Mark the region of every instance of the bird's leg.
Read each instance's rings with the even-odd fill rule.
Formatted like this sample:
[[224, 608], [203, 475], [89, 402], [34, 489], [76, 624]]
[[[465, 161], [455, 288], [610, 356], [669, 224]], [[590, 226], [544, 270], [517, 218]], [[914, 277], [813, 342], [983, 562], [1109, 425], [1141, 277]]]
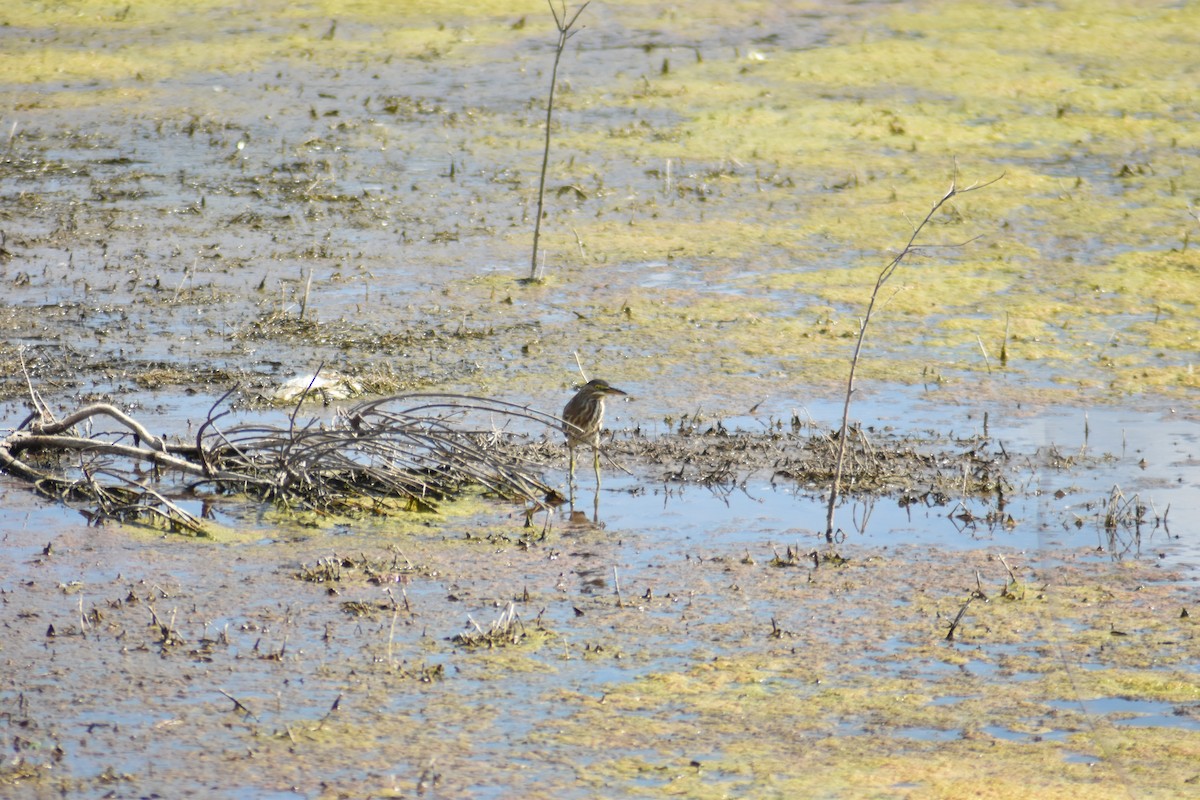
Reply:
[[599, 492], [601, 480], [600, 473], [600, 450], [598, 446], [593, 448], [594, 458], [594, 467], [596, 482], [596, 487], [597, 493]]
[[575, 449], [573, 445], [568, 444], [569, 460], [569, 498], [572, 509], [574, 506], [575, 474]]

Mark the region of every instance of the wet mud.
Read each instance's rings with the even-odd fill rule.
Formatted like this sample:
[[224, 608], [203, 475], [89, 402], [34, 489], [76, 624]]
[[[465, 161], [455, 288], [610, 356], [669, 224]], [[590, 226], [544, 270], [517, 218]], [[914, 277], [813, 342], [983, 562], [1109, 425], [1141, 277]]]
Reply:
[[[322, 424], [344, 403], [407, 391], [468, 392], [556, 413], [585, 369], [631, 392], [610, 408], [601, 488], [581, 469], [578, 505], [536, 511], [470, 490], [431, 513], [316, 515], [231, 496], [207, 510], [205, 535], [179, 535], [151, 525], [89, 525], [79, 506], [48, 501], [0, 474], [0, 796], [41, 797], [1185, 797], [1200, 778], [1200, 657], [1195, 630], [1197, 471], [1198, 148], [1188, 68], [1200, 22], [1191, 6], [1131, 10], [1119, 4], [862, 3], [592, 4], [562, 60], [540, 264], [528, 263], [553, 32], [547, 9], [512, 3], [221, 4], [77, 3], [0, 10], [0, 426], [16, 428], [34, 391], [57, 413], [110, 401], [162, 434], [187, 442], [227, 390], [239, 419], [285, 421], [296, 401], [284, 384], [335, 374], [354, 397], [304, 405], [298, 416]], [[853, 457], [832, 543], [823, 536], [831, 454], [853, 341], [874, 279], [957, 171], [962, 182], [1004, 178], [939, 213], [872, 322], [853, 406]], [[567, 457], [554, 431], [514, 431], [513, 451], [563, 490]]]

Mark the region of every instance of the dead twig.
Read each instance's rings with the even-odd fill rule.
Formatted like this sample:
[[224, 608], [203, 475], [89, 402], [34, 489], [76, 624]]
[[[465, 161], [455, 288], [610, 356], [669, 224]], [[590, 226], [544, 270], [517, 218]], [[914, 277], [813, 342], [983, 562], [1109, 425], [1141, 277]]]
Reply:
[[[201, 533], [201, 522], [183, 509], [162, 486], [173, 481], [179, 492], [197, 496], [203, 489], [255, 497], [290, 508], [315, 512], [387, 513], [399, 510], [435, 510], [441, 501], [476, 486], [495, 496], [544, 508], [553, 491], [541, 478], [535, 465], [516, 454], [508, 428], [560, 430], [561, 419], [504, 401], [461, 395], [419, 394], [378, 399], [338, 413], [332, 421], [300, 421], [294, 408], [282, 426], [252, 424], [223, 429], [216, 423], [225, 413], [214, 404], [192, 443], [172, 442], [151, 434], [141, 423], [114, 407], [102, 403], [82, 408], [58, 422], [36, 415], [0, 442], [0, 468], [54, 499], [95, 503], [90, 519], [98, 523], [106, 519], [162, 521], [173, 530]], [[76, 453], [75, 463], [67, 464], [62, 455]], [[87, 422], [87, 436], [75, 431]], [[102, 429], [99, 420], [114, 423]]]
[[529, 282], [538, 282], [540, 279], [537, 262], [541, 220], [543, 215], [546, 177], [552, 133], [552, 115], [559, 63], [567, 42], [577, 31], [572, 30], [577, 20], [590, 2], [585, 2], [568, 18], [565, 3], [561, 3], [561, 9], [556, 9], [553, 0], [548, 0], [555, 22], [558, 33], [546, 110], [544, 148], [539, 180]]
[[[869, 323], [883, 287], [903, 261], [910, 255], [925, 246], [918, 247], [917, 239], [938, 211], [955, 196], [987, 187], [999, 180], [1003, 175], [983, 183], [975, 183], [963, 188], [958, 187], [957, 167], [950, 187], [941, 198], [936, 201], [923, 219], [915, 225], [909, 239], [902, 250], [879, 273], [860, 324], [848, 374], [834, 473], [831, 483], [827, 511], [826, 541], [831, 543], [834, 539], [834, 519], [836, 506], [841, 493], [841, 483], [845, 465], [846, 445], [851, 403], [855, 389], [856, 372]], [[978, 237], [973, 238], [953, 246], [960, 247], [973, 241]]]

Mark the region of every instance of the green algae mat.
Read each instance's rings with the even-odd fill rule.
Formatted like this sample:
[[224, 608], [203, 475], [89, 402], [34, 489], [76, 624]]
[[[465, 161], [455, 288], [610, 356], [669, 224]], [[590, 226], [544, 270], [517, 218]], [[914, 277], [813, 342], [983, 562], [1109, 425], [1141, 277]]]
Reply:
[[[944, 420], [1036, 413], [1041, 405], [1153, 409], [1131, 432], [1131, 451], [1074, 465], [1126, 485], [1136, 478], [1193, 490], [1200, 286], [1200, 138], [1195, 95], [1200, 9], [1195, 3], [1029, 2], [591, 3], [560, 64], [538, 282], [527, 282], [555, 27], [541, 2], [106, 3], [8, 3], [0, 12], [0, 394], [5, 426], [21, 421], [31, 389], [58, 408], [100, 399], [187, 426], [234, 385], [239, 409], [265, 406], [283, 381], [334, 369], [369, 396], [423, 390], [487, 394], [557, 412], [583, 368], [631, 392], [636, 402], [613, 409], [609, 425], [634, 437], [708, 430], [721, 416], [760, 414], [768, 438], [838, 396], [874, 279], [948, 186], [998, 181], [942, 207], [879, 300], [860, 367], [862, 415], [922, 399], [945, 404]], [[957, 549], [868, 541], [852, 532], [831, 548], [816, 538], [819, 502], [770, 515], [729, 500], [740, 516], [674, 522], [674, 476], [728, 474], [718, 432], [671, 464], [632, 457], [604, 500], [609, 527], [562, 515], [543, 536], [525, 528], [523, 511], [473, 500], [433, 518], [314, 525], [242, 509], [209, 541], [87, 523], [0, 476], [0, 724], [2, 796], [522, 797], [1181, 798], [1200, 780], [1194, 569], [1169, 554], [1195, 536], [1186, 512], [1147, 508], [1133, 548], [1050, 542], [1037, 552], [1005, 546], [1005, 532], [1105, 530], [1102, 496], [1044, 521], [1000, 509], [979, 545]], [[1013, 494], [1035, 497], [1046, 453], [1014, 452]], [[1171, 459], [1132, 450], [1165, 427], [1183, 444]], [[907, 524], [920, 530], [951, 516], [953, 501]], [[661, 510], [622, 512], [659, 485]], [[884, 495], [919, 511], [920, 486]], [[924, 446], [916, 432], [902, 429], [899, 448]]]

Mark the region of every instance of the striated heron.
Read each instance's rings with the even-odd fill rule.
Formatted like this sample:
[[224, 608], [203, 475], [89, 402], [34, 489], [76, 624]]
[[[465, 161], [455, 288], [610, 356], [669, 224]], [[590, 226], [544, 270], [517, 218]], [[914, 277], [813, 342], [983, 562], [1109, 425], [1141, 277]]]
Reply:
[[575, 459], [575, 447], [588, 443], [593, 449], [597, 490], [600, 484], [600, 434], [604, 411], [604, 398], [608, 395], [625, 395], [625, 392], [610, 385], [606, 380], [594, 379], [582, 386], [566, 405], [563, 410], [563, 431], [566, 436], [569, 454], [570, 486], [574, 487]]

